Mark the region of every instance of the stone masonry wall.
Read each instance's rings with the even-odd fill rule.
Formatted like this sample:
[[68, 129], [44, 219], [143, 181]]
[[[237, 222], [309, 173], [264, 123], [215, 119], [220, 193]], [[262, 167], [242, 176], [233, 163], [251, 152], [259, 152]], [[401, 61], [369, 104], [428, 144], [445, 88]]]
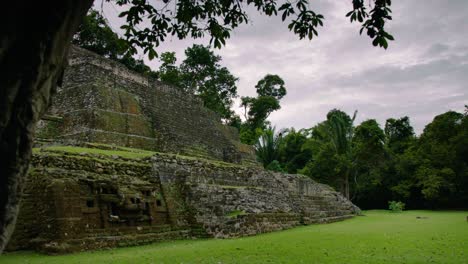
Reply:
[[[249, 146], [240, 143], [238, 133], [231, 128], [222, 125], [220, 118], [216, 113], [204, 107], [199, 99], [176, 88], [161, 83], [130, 71], [120, 64], [74, 46], [69, 55], [69, 66], [64, 75], [63, 87], [59, 88], [52, 105], [51, 114], [63, 117], [63, 122], [54, 137], [69, 140], [81, 142], [98, 142], [165, 152], [178, 153], [239, 163], [242, 159], [250, 163], [255, 161], [253, 149]], [[49, 129], [54, 124], [41, 126]], [[38, 134], [45, 135], [40, 128]]]
[[148, 159], [130, 159], [117, 156], [105, 156], [88, 153], [69, 153], [62, 151], [45, 150], [33, 153], [32, 168], [27, 179], [24, 197], [14, 234], [8, 246], [9, 250], [28, 249], [35, 249], [52, 253], [60, 253], [140, 243], [147, 243], [164, 239], [186, 238], [190, 230], [181, 226], [176, 227], [169, 224], [167, 209], [158, 178], [152, 177], [152, 171]]
[[359, 209], [328, 186], [319, 184], [304, 176], [275, 173], [256, 167], [249, 167], [228, 163], [170, 154], [157, 153], [150, 158], [125, 158], [114, 155], [98, 155], [87, 149], [71, 152], [46, 149], [34, 152], [32, 163], [33, 167], [28, 178], [16, 230], [8, 247], [9, 250], [26, 249], [35, 249], [51, 253], [61, 253], [101, 248], [141, 244], [162, 240], [209, 236], [220, 238], [250, 235], [289, 228], [299, 225], [337, 221], [352, 217]]
[[284, 229], [303, 224], [320, 223], [342, 220], [351, 217], [359, 212], [358, 208], [343, 196], [326, 185], [320, 184], [304, 176], [276, 173], [253, 167], [246, 167], [225, 163], [213, 163], [196, 160], [186, 160], [157, 155], [152, 158], [153, 172], [160, 179], [162, 188], [166, 198], [170, 218], [188, 225], [201, 226], [213, 237], [226, 237], [250, 235]]

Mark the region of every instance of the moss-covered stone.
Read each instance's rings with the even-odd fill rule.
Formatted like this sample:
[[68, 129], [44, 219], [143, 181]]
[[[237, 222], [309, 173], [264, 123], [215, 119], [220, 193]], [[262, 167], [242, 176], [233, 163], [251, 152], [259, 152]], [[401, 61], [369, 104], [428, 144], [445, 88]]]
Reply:
[[68, 146], [50, 146], [33, 150], [32, 167], [26, 186], [25, 196], [18, 222], [18, 228], [8, 249], [33, 248], [51, 253], [63, 253], [95, 248], [130, 245], [163, 240], [193, 237], [227, 237], [249, 235], [288, 228], [302, 224], [329, 222], [347, 218], [355, 212], [355, 208], [351, 203], [329, 188], [302, 176], [286, 175], [265, 171], [261, 168], [172, 154], [154, 152], [102, 144], [88, 143], [82, 147]]
[[[140, 148], [165, 152], [178, 153], [193, 156], [239, 163], [245, 158], [250, 164], [255, 162], [253, 150], [250, 146], [240, 144], [238, 133], [235, 128], [226, 127], [222, 124], [219, 116], [210, 110], [203, 107], [200, 100], [173, 87], [168, 86], [135, 73], [112, 61], [78, 48], [72, 48], [70, 56], [72, 62], [65, 73], [63, 87], [58, 91], [51, 109], [52, 113], [57, 114], [63, 117], [63, 123], [60, 130], [54, 130], [59, 134], [49, 135], [67, 142], [93, 142]], [[39, 129], [39, 134], [51, 134], [50, 129]]]

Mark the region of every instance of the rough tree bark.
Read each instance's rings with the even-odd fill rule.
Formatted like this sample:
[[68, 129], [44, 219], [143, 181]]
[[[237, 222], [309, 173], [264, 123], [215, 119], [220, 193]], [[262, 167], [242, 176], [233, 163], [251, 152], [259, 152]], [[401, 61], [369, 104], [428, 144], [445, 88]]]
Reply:
[[24, 180], [26, 176], [31, 156], [32, 142], [35, 130], [35, 124], [48, 107], [53, 93], [63, 71], [65, 57], [72, 37], [82, 19], [92, 4], [93, 0], [56, 0], [42, 1], [34, 0], [18, 1], [6, 1], [1, 5], [0, 26], [0, 180], [0, 253], [3, 251], [13, 231], [16, 220]]

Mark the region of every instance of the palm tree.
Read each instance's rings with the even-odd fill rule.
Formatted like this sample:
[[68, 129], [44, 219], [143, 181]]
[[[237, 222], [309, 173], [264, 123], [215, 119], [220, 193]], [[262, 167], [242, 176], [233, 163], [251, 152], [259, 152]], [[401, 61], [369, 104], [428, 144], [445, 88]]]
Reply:
[[255, 148], [258, 160], [262, 163], [265, 168], [274, 161], [279, 159], [279, 148], [282, 141], [282, 133], [276, 134], [275, 127], [270, 127], [265, 129], [253, 147]]
[[334, 149], [336, 153], [341, 159], [345, 168], [342, 176], [343, 182], [341, 187], [341, 191], [346, 198], [350, 199], [349, 182], [349, 177], [353, 170], [355, 161], [353, 157], [353, 150], [352, 141], [354, 133], [354, 121], [357, 114], [357, 109], [354, 113], [351, 119], [346, 113], [342, 111], [337, 109], [332, 109], [327, 115], [326, 127], [326, 131]]

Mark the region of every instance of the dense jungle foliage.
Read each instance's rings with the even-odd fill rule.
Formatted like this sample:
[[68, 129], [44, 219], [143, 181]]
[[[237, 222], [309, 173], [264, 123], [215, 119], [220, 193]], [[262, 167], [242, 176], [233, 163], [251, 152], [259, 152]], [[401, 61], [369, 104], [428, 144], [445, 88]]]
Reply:
[[266, 168], [291, 173], [300, 173], [324, 183], [332, 185], [363, 208], [387, 208], [388, 202], [394, 200], [406, 203], [407, 208], [466, 208], [468, 201], [468, 112], [462, 113], [451, 111], [438, 115], [425, 128], [421, 136], [416, 136], [408, 117], [387, 119], [384, 129], [373, 119], [367, 120], [358, 125], [354, 125], [354, 118], [339, 110], [333, 109], [327, 115], [327, 119], [309, 129], [304, 129], [297, 131], [292, 128], [277, 133], [271, 128], [263, 131], [257, 144], [258, 156]]

